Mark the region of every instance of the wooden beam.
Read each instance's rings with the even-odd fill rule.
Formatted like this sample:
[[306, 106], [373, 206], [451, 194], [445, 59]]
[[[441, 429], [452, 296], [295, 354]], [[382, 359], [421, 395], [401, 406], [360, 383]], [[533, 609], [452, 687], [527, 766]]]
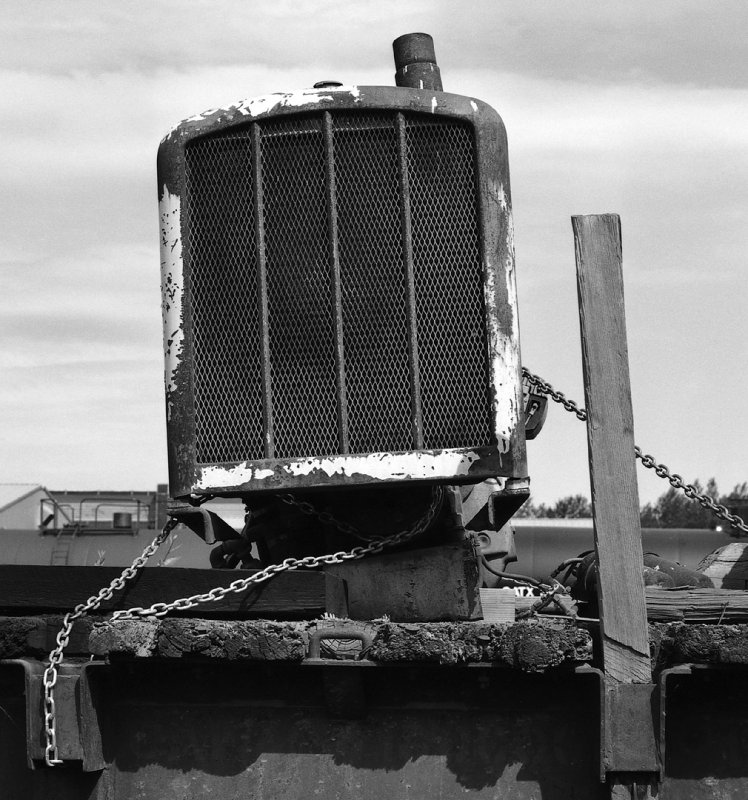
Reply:
[[[342, 616], [346, 614], [345, 587], [342, 579], [317, 571], [299, 571], [278, 574], [271, 580], [239, 594], [231, 593], [220, 601], [207, 603], [183, 613], [191, 617], [218, 617], [238, 619], [264, 618], [283, 619], [310, 619], [327, 612]], [[68, 612], [122, 573], [120, 568], [104, 567], [0, 565], [0, 613], [21, 613]], [[156, 602], [169, 602], [181, 597], [205, 593], [218, 586], [228, 586], [231, 582], [251, 575], [252, 571], [155, 567], [146, 569], [111, 600], [103, 602], [94, 615], [137, 606], [146, 607]]]
[[598, 588], [605, 673], [611, 680], [624, 683], [651, 682], [645, 597], [642, 570], [643, 560], [634, 452], [633, 417], [631, 402], [623, 291], [620, 219], [616, 214], [572, 216], [577, 269], [591, 484], [596, 549], [600, 573]]
[[[595, 544], [599, 568], [598, 593], [603, 660], [605, 674], [603, 764], [607, 774], [611, 798], [653, 797], [659, 764], [650, 699], [652, 683], [643, 571], [643, 558], [635, 466], [633, 424], [624, 305], [620, 217], [615, 214], [572, 217], [576, 257]], [[622, 739], [620, 731], [631, 726], [639, 732], [632, 738]]]

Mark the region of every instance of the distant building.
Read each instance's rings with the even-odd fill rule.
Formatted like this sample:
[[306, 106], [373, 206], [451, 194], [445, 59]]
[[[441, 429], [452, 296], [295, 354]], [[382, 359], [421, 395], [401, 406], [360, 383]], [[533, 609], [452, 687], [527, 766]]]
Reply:
[[[141, 552], [167, 520], [168, 485], [159, 483], [155, 491], [49, 490], [37, 484], [0, 484], [0, 564], [33, 564], [59, 566], [128, 566]], [[209, 568], [210, 546], [181, 524], [152, 559], [151, 564], [195, 568]], [[209, 506], [238, 531], [243, 527], [244, 509], [240, 500], [212, 500]]]
[[0, 529], [38, 529], [42, 521], [41, 511], [43, 502], [53, 503], [51, 495], [44, 487], [38, 484], [26, 483], [14, 483], [10, 484], [0, 484]]

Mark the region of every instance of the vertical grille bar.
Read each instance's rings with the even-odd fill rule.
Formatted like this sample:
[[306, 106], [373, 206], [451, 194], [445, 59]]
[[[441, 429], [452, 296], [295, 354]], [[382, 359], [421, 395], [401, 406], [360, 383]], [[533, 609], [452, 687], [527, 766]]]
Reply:
[[269, 339], [269, 324], [267, 294], [267, 269], [265, 244], [261, 149], [260, 141], [261, 133], [258, 124], [253, 122], [251, 131], [252, 151], [252, 181], [255, 200], [254, 209], [254, 219], [257, 261], [257, 277], [259, 312], [259, 329], [261, 340], [262, 362], [263, 417], [264, 451], [265, 458], [271, 459], [275, 456], [272, 408], [272, 388]]
[[423, 424], [421, 398], [418, 351], [416, 309], [412, 239], [410, 192], [408, 170], [407, 149], [404, 114], [398, 112], [397, 118], [399, 176], [401, 196], [402, 243], [403, 263], [406, 279], [407, 302], [406, 310], [408, 329], [408, 354], [410, 371], [411, 411], [414, 447], [423, 449]]
[[291, 115], [258, 123], [262, 132], [262, 171], [271, 369], [273, 396], [273, 422], [275, 458], [290, 458], [339, 453], [335, 344], [335, 316], [333, 312], [330, 260], [330, 240], [326, 193], [326, 152], [322, 114], [298, 116]]
[[329, 254], [335, 335], [335, 366], [336, 372], [338, 439], [341, 454], [347, 454], [349, 450], [348, 417], [343, 336], [343, 324], [339, 249], [334, 148], [331, 113], [326, 111], [323, 116], [323, 132], [325, 143], [325, 186], [329, 239]]

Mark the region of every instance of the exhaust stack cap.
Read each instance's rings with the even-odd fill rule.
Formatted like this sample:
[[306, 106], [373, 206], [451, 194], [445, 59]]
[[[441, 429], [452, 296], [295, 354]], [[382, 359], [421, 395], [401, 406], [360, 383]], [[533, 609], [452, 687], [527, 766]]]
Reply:
[[443, 91], [440, 71], [436, 61], [433, 39], [428, 33], [410, 33], [398, 37], [393, 43], [393, 47], [396, 70], [395, 77], [396, 85], [400, 87], [423, 89], [438, 91]]

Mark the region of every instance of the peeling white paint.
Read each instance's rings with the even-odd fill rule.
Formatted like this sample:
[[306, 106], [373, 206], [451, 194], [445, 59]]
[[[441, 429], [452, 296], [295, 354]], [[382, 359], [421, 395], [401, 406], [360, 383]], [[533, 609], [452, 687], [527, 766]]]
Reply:
[[441, 475], [460, 476], [468, 474], [470, 465], [480, 458], [476, 453], [464, 454], [457, 452], [442, 451], [437, 453], [414, 452], [394, 455], [383, 453], [355, 457], [352, 465], [350, 457], [342, 456], [308, 460], [289, 464], [289, 473], [295, 476], [304, 476], [320, 471], [331, 477], [361, 474], [380, 480], [386, 480], [393, 477], [408, 478], [425, 478]]
[[202, 467], [202, 475], [197, 487], [202, 488], [212, 487], [217, 488], [245, 484], [256, 480], [263, 481], [273, 477], [275, 473], [273, 469], [261, 468], [255, 468], [246, 461], [238, 465], [231, 467], [212, 465]]
[[506, 212], [509, 210], [508, 205], [508, 199], [503, 184], [499, 183], [497, 194], [499, 203], [502, 211]]
[[[508, 194], [503, 184], [499, 183], [495, 190], [502, 217], [505, 238], [504, 247], [504, 259], [498, 270], [506, 283], [506, 292], [511, 308], [505, 318], [510, 327], [502, 330], [497, 319], [488, 314], [488, 339], [490, 351], [490, 367], [495, 394], [495, 428], [501, 452], [509, 452], [509, 440], [513, 432], [521, 422], [519, 395], [521, 391], [519, 337], [517, 318], [514, 249], [514, 234], [513, 217]], [[485, 295], [487, 307], [492, 307], [495, 303], [497, 274], [492, 263], [486, 263], [485, 268]]]
[[375, 481], [386, 481], [452, 478], [468, 476], [472, 465], [481, 459], [481, 455], [473, 451], [446, 451], [435, 452], [420, 451], [400, 454], [381, 453], [353, 456], [335, 456], [323, 458], [311, 458], [289, 462], [278, 462], [276, 469], [256, 468], [249, 461], [232, 467], [212, 465], [202, 467], [196, 489], [204, 490], [238, 486], [275, 477], [281, 480], [319, 475], [329, 479], [360, 476]]
[[437, 101], [436, 97], [432, 97], [431, 104], [431, 112], [434, 113], [437, 107]]
[[304, 89], [291, 92], [266, 94], [240, 101], [233, 105], [226, 108], [212, 108], [187, 118], [174, 127], [165, 138], [169, 138], [184, 124], [204, 121], [219, 114], [227, 116], [237, 113], [254, 118], [272, 113], [283, 107], [300, 107], [311, 104], [317, 104], [325, 101], [332, 102], [334, 95], [346, 94], [355, 102], [360, 102], [360, 87], [353, 85], [336, 87], [325, 87], [323, 95], [318, 89]]
[[[517, 341], [514, 335], [500, 329], [498, 319], [489, 313], [487, 317], [487, 327], [491, 377], [494, 390], [494, 399], [495, 429], [499, 450], [503, 454], [508, 453], [510, 448], [510, 438], [518, 423], [516, 400], [516, 366], [519, 361]], [[495, 305], [496, 277], [492, 264], [486, 264], [485, 300], [487, 309]], [[512, 316], [516, 316], [516, 306], [514, 307]], [[509, 297], [514, 297], [510, 292]]]
[[470, 103], [471, 106], [474, 112], [474, 113], [478, 113], [479, 109], [477, 103], [476, 105], [475, 101], [471, 100]]
[[[298, 91], [283, 93], [276, 93], [260, 96], [243, 101], [236, 105], [236, 109], [240, 114], [256, 117], [272, 112], [283, 107], [297, 107], [309, 104], [316, 104], [325, 100], [332, 101], [332, 94], [320, 94], [319, 90], [307, 89]], [[325, 87], [326, 92], [332, 91], [332, 87]], [[344, 87], [336, 87], [334, 91], [339, 91]]]
[[222, 111], [220, 108], [213, 108], [192, 116], [184, 120], [184, 122], [199, 122]]
[[175, 373], [181, 360], [184, 343], [184, 334], [182, 320], [184, 285], [180, 220], [180, 196], [170, 193], [165, 185], [159, 203], [161, 284], [163, 333], [163, 343], [165, 362], [165, 382], [167, 395], [175, 389]]

